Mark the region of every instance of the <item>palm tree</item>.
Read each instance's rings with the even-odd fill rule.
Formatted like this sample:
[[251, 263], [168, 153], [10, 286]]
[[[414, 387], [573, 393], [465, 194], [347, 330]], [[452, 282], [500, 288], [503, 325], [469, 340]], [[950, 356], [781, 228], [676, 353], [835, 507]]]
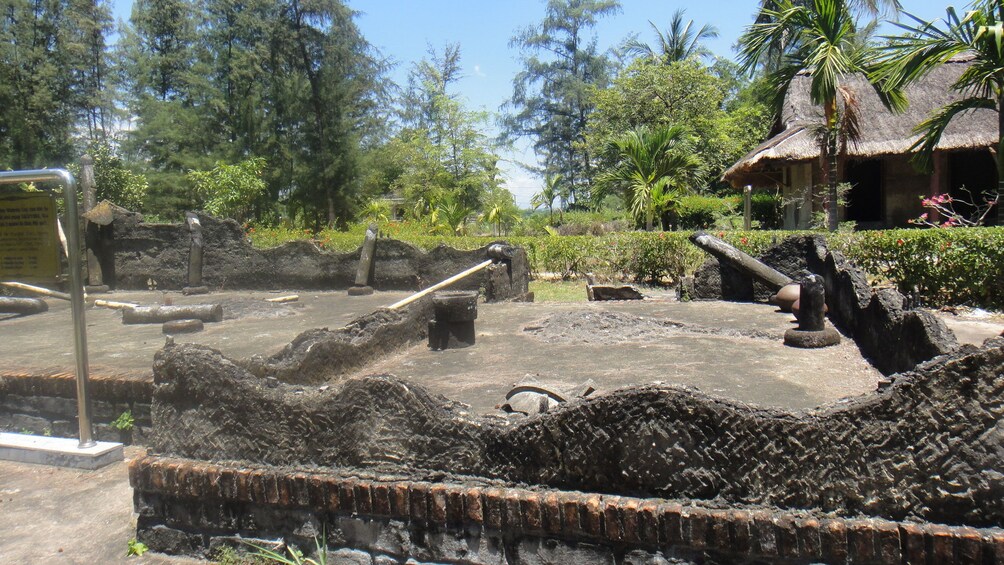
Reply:
[[[857, 15], [872, 18], [872, 26], [877, 25], [876, 17], [890, 13], [894, 15], [900, 10], [901, 6], [899, 0], [847, 0], [848, 7]], [[763, 68], [769, 72], [774, 70], [781, 66], [781, 62], [785, 54], [797, 47], [798, 39], [797, 34], [793, 36], [782, 35], [776, 38], [767, 50], [768, 54], [760, 60]], [[783, 0], [760, 0], [760, 7], [755, 19], [755, 24], [769, 24], [774, 20], [775, 14], [782, 10]], [[804, 7], [811, 7], [813, 0], [790, 0], [793, 5]]]
[[616, 160], [614, 166], [600, 175], [597, 180], [601, 190], [618, 189], [623, 190], [628, 206], [636, 218], [645, 217], [646, 230], [651, 230], [656, 209], [656, 199], [652, 196], [657, 196], [663, 205], [667, 204], [666, 194], [686, 191], [688, 183], [697, 181], [703, 171], [703, 160], [691, 150], [690, 136], [684, 128], [679, 126], [666, 126], [653, 131], [643, 127], [629, 132], [611, 141], [608, 150], [614, 154]]
[[[841, 78], [852, 73], [870, 73], [877, 60], [876, 50], [862, 46], [854, 15], [845, 0], [813, 0], [807, 5], [796, 5], [790, 0], [776, 1], [777, 9], [765, 9], [765, 23], [755, 23], [747, 28], [740, 40], [740, 59], [744, 71], [751, 71], [775, 53], [776, 45], [787, 43], [792, 46], [786, 53], [777, 67], [768, 72], [767, 77], [774, 89], [777, 102], [783, 99], [793, 78], [803, 71], [811, 76], [809, 96], [813, 104], [822, 105], [824, 118], [821, 130], [821, 149], [827, 163], [827, 193], [824, 206], [827, 210], [828, 228], [834, 232], [838, 226], [837, 186], [838, 154], [842, 139], [853, 138], [853, 124], [857, 124], [853, 92], [841, 84]], [[906, 105], [898, 89], [883, 89], [874, 84], [881, 97], [890, 108], [901, 109]]]
[[1000, 0], [977, 0], [961, 20], [952, 6], [948, 7], [943, 30], [933, 22], [926, 22], [908, 13], [904, 14], [915, 21], [915, 25], [897, 24], [908, 33], [892, 38], [878, 75], [888, 81], [887, 88], [901, 87], [922, 77], [955, 55], [966, 54], [973, 56], [973, 62], [951, 87], [967, 96], [947, 105], [917, 126], [916, 132], [923, 136], [911, 149], [920, 149], [918, 157], [924, 166], [930, 166], [930, 158], [944, 131], [954, 117], [968, 111], [983, 108], [997, 111], [999, 139], [996, 156], [999, 195], [1004, 195], [1004, 47], [1004, 3]]
[[453, 235], [466, 235], [467, 231], [467, 219], [475, 211], [464, 205], [460, 199], [454, 195], [447, 195], [438, 203], [430, 216], [430, 220], [433, 225], [435, 231], [439, 231]]
[[545, 177], [545, 186], [541, 191], [533, 195], [531, 199], [531, 205], [536, 209], [542, 206], [546, 206], [549, 211], [549, 224], [553, 226], [553, 208], [555, 199], [559, 198], [564, 193], [561, 185], [562, 179], [561, 175], [556, 174], [554, 175], [549, 175]]
[[719, 33], [716, 27], [709, 25], [704, 25], [696, 31], [692, 29], [694, 24], [693, 19], [684, 23], [685, 10], [679, 9], [672, 14], [669, 26], [664, 34], [652, 21], [648, 21], [656, 35], [659, 44], [655, 48], [639, 40], [634, 36], [626, 41], [623, 48], [626, 53], [648, 57], [666, 64], [681, 61], [694, 56], [707, 56], [712, 53], [700, 43], [704, 40], [717, 38]]

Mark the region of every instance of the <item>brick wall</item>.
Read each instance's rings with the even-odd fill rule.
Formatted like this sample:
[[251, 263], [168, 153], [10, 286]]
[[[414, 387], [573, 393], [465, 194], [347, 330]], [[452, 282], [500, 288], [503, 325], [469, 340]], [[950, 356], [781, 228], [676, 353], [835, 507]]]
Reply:
[[[78, 433], [78, 410], [75, 375], [71, 373], [24, 373], [7, 371], [0, 373], [0, 429], [16, 432], [26, 431], [35, 434], [49, 434], [59, 437], [76, 437]], [[152, 377], [92, 374], [89, 380], [94, 435], [97, 439], [129, 443], [145, 443], [150, 434], [151, 420]], [[130, 411], [134, 419], [133, 430], [118, 430], [110, 424], [126, 411]]]
[[616, 496], [570, 491], [507, 488], [483, 484], [395, 480], [372, 473], [351, 475], [263, 466], [240, 466], [149, 456], [130, 463], [130, 483], [134, 487], [139, 539], [156, 551], [210, 556], [214, 547], [237, 544], [242, 539], [263, 540], [281, 538], [309, 549], [322, 531], [342, 563], [403, 563], [409, 559], [439, 563], [630, 563], [749, 562], [788, 564], [811, 563], [969, 563], [983, 565], [1004, 565], [1004, 529], [958, 527], [863, 518], [841, 518], [767, 507], [707, 507], [663, 499]]

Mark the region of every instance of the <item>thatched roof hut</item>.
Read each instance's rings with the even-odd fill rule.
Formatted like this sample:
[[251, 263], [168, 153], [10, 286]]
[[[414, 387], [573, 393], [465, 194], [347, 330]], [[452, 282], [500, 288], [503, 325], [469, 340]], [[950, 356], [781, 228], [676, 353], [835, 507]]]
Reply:
[[[964, 97], [951, 87], [972, 60], [972, 56], [957, 56], [905, 89], [909, 107], [905, 113], [893, 113], [885, 107], [874, 90], [861, 75], [843, 77], [841, 84], [852, 92], [858, 106], [860, 138], [847, 145], [846, 156], [850, 158], [872, 158], [881, 156], [907, 154], [919, 137], [913, 131], [918, 124], [946, 105]], [[809, 95], [811, 76], [799, 73], [792, 82], [784, 102], [779, 127], [775, 131], [775, 135], [757, 147], [725, 172], [722, 178], [734, 186], [763, 184], [762, 175], [769, 169], [776, 169], [790, 163], [820, 158], [819, 128], [823, 122], [822, 107], [811, 103]], [[983, 109], [957, 116], [946, 129], [936, 150], [948, 151], [994, 147], [998, 143], [997, 117], [994, 111]]]

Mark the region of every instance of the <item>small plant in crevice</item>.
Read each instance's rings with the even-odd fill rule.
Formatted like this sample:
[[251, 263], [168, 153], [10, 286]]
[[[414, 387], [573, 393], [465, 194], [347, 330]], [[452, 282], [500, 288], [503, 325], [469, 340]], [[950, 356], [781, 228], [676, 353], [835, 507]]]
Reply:
[[110, 423], [110, 426], [120, 431], [126, 432], [131, 431], [134, 427], [135, 421], [130, 409], [126, 410]]
[[130, 539], [127, 544], [127, 552], [126, 556], [141, 556], [149, 550], [147, 546], [141, 542], [140, 542], [135, 539]]
[[275, 563], [285, 565], [328, 565], [328, 551], [326, 537], [323, 533], [319, 540], [316, 536], [314, 539], [316, 550], [316, 558], [309, 558], [304, 556], [302, 551], [296, 547], [287, 544], [285, 547], [289, 557], [281, 553], [250, 542], [244, 542], [256, 551], [248, 555], [264, 563]]

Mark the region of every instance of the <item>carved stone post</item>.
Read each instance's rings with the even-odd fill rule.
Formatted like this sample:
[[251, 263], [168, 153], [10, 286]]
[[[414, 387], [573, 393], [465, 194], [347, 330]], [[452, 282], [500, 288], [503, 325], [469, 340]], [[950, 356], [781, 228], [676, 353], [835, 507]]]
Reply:
[[818, 348], [838, 344], [840, 340], [840, 335], [834, 328], [825, 326], [825, 288], [823, 279], [818, 275], [810, 275], [801, 284], [799, 299], [799, 327], [795, 329], [790, 329], [785, 332], [784, 343], [790, 346], [804, 348]]
[[354, 285], [348, 289], [348, 294], [351, 296], [369, 295], [373, 293], [373, 289], [370, 285], [375, 271], [375, 250], [377, 239], [378, 229], [375, 224], [370, 224], [367, 229], [363, 245], [361, 249], [360, 260], [357, 269]]
[[189, 295], [198, 294], [204, 294], [208, 293], [208, 288], [204, 286], [202, 281], [203, 263], [203, 246], [202, 227], [197, 214], [190, 212], [186, 212], [186, 223], [189, 229], [191, 236], [191, 243], [189, 260], [188, 279], [188, 285], [183, 288], [183, 294]]
[[[104, 293], [110, 289], [104, 283], [102, 269], [98, 254], [101, 244], [99, 230], [99, 226], [89, 221], [85, 217], [84, 226], [85, 258], [87, 269], [87, 283], [84, 289], [90, 294]], [[96, 189], [94, 175], [94, 160], [90, 155], [86, 154], [80, 158], [80, 185], [83, 196], [81, 213], [85, 214], [96, 206]]]

